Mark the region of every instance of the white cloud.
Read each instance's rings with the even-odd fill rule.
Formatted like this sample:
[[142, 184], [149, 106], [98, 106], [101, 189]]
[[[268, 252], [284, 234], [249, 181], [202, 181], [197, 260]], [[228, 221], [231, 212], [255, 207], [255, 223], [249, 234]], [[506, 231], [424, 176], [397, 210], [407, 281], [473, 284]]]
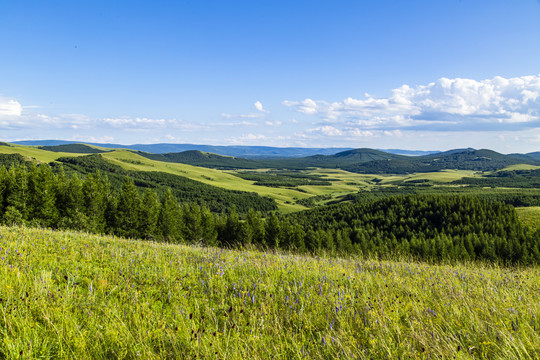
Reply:
[[342, 136], [344, 133], [340, 130], [332, 126], [326, 125], [327, 126], [323, 126], [307, 130], [308, 133], [319, 133], [326, 136]]
[[155, 119], [143, 118], [139, 118], [122, 117], [118, 118], [105, 118], [100, 121], [113, 127], [122, 128], [134, 127], [141, 128], [148, 128], [163, 127], [168, 124], [172, 124], [176, 122], [176, 120]]
[[266, 121], [265, 124], [269, 126], [275, 126], [273, 127], [281, 126], [282, 124], [282, 122], [280, 121]]
[[254, 104], [254, 107], [259, 111], [265, 113], [269, 113], [269, 111], [265, 110], [263, 107], [262, 103], [260, 101], [256, 101]]
[[261, 118], [265, 117], [265, 114], [259, 113], [252, 113], [248, 114], [242, 114], [237, 117], [244, 118]]
[[347, 98], [340, 102], [317, 101], [310, 99], [299, 101], [284, 101], [283, 104], [307, 115], [317, 115], [328, 123], [339, 123], [356, 126], [367, 129], [453, 130], [520, 130], [524, 128], [540, 127], [540, 75], [506, 79], [501, 77], [479, 81], [459, 78], [454, 79], [442, 78], [430, 84], [413, 87], [406, 85], [392, 90], [392, 96], [385, 98], [376, 98], [368, 94], [362, 99]]
[[98, 137], [92, 136], [76, 135], [71, 138], [66, 140], [75, 141], [77, 141], [95, 143], [100, 143], [104, 144], [109, 143], [113, 143], [115, 139], [116, 138], [109, 136], [96, 136]]
[[284, 106], [295, 107], [299, 112], [310, 115], [314, 115], [324, 110], [323, 109], [328, 106], [328, 103], [321, 101], [317, 102], [308, 98], [304, 100], [299, 102], [285, 100], [283, 102]]
[[373, 137], [376, 135], [374, 131], [366, 130], [361, 130], [357, 128], [355, 128], [348, 130], [347, 133], [348, 136], [354, 138], [361, 137], [359, 138], [369, 137]]
[[17, 101], [13, 99], [11, 99], [0, 97], [0, 118], [15, 117], [20, 117], [22, 114], [22, 108], [21, 104]]
[[248, 133], [250, 134], [239, 136], [241, 137], [231, 137], [230, 142], [234, 144], [241, 145], [249, 143], [251, 143], [254, 141], [266, 140], [268, 138], [264, 135], [262, 134], [258, 134]]

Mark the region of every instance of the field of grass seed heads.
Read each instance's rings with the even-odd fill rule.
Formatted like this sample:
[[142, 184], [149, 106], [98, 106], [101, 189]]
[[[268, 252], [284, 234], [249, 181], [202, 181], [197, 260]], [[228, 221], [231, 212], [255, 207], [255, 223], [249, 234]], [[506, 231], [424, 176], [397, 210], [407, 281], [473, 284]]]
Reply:
[[144, 242], [72, 232], [61, 232], [20, 227], [0, 227], [0, 359], [34, 358], [47, 359], [164, 359], [270, 359], [409, 359], [455, 358], [460, 359], [540, 359], [540, 268], [507, 268], [476, 264], [444, 265], [362, 259], [315, 258], [295, 255], [205, 248]]

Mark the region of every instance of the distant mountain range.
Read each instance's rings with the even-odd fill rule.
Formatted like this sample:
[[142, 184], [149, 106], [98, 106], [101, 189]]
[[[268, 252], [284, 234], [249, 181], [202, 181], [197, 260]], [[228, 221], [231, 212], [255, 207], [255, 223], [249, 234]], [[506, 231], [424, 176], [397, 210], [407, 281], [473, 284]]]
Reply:
[[[305, 157], [315, 155], [330, 155], [349, 150], [354, 150], [351, 148], [311, 148], [289, 147], [249, 146], [216, 146], [212, 145], [180, 144], [163, 143], [157, 144], [138, 144], [128, 145], [81, 142], [58, 140], [28, 140], [26, 141], [17, 141], [11, 143], [25, 145], [50, 147], [62, 145], [77, 144], [85, 144], [115, 149], [119, 148], [123, 148], [157, 154], [176, 153], [193, 150], [227, 156], [247, 158], [294, 158]], [[390, 153], [417, 156], [432, 154], [438, 151], [400, 150], [402, 149], [388, 149], [383, 151]]]
[[[102, 151], [88, 145], [94, 145], [110, 148], [128, 148], [140, 155], [153, 160], [222, 169], [252, 169], [267, 168], [280, 169], [335, 168], [360, 173], [390, 173], [399, 174], [421, 172], [431, 172], [447, 169], [486, 171], [498, 170], [515, 164], [526, 164], [540, 166], [540, 152], [525, 154], [513, 154], [505, 155], [491, 150], [467, 148], [412, 156], [395, 153], [401, 150], [385, 151], [366, 148], [357, 149], [321, 148], [287, 148], [239, 146], [220, 146], [177, 144], [135, 145], [129, 146], [105, 144], [84, 144], [59, 141], [24, 141], [17, 144], [30, 145], [38, 145], [42, 150], [78, 153], [96, 153]], [[196, 149], [163, 153], [155, 152], [173, 148], [189, 148], [191, 147], [209, 150], [205, 151]], [[156, 151], [150, 153], [149, 149]], [[52, 145], [59, 142], [62, 144]]]

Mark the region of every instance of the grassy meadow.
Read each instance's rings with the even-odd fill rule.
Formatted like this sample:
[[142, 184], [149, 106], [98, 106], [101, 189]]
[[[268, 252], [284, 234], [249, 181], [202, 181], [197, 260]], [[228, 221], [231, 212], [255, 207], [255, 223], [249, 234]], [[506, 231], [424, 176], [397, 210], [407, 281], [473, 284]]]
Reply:
[[[210, 185], [226, 189], [252, 192], [275, 199], [281, 213], [289, 213], [308, 209], [301, 201], [315, 196], [313, 204], [322, 205], [347, 195], [357, 193], [361, 190], [370, 191], [374, 189], [389, 188], [397, 188], [410, 181], [428, 181], [435, 189], [442, 187], [453, 189], [461, 188], [463, 185], [454, 185], [448, 183], [467, 177], [481, 177], [483, 173], [467, 170], [443, 170], [435, 172], [421, 173], [414, 173], [405, 175], [379, 174], [358, 174], [339, 169], [327, 169], [317, 168], [300, 171], [304, 174], [321, 176], [331, 181], [331, 185], [303, 185], [295, 187], [275, 187], [255, 185], [255, 181], [247, 180], [234, 175], [235, 170], [219, 170], [185, 164], [151, 160], [125, 149], [111, 149], [94, 147], [103, 150], [111, 150], [101, 155], [104, 159], [127, 170], [142, 171], [157, 171], [181, 176]], [[39, 162], [52, 162], [61, 157], [84, 156], [89, 154], [66, 153], [46, 151], [34, 146], [27, 146], [12, 144], [8, 146], [0, 146], [0, 153], [18, 153], [29, 159], [34, 159]], [[501, 170], [523, 170], [539, 168], [538, 166], [519, 164]], [[513, 192], [512, 188], [496, 188], [498, 192]], [[257, 171], [265, 172], [265, 168]]]
[[8, 144], [11, 146], [0, 146], [0, 154], [20, 154], [25, 157], [29, 159], [37, 160], [39, 162], [44, 162], [48, 163], [54, 161], [60, 157], [71, 156], [76, 156], [89, 155], [87, 154], [80, 154], [57, 152], [52, 152], [40, 149], [34, 146], [29, 146], [14, 144]]
[[537, 228], [540, 224], [540, 207], [536, 207], [519, 207], [515, 209], [521, 222], [525, 225], [533, 228]]
[[124, 359], [199, 358], [242, 359], [333, 359], [344, 358], [367, 359], [411, 358], [424, 359], [445, 358], [468, 359], [540, 359], [540, 268], [508, 268], [471, 263], [434, 265], [395, 260], [320, 258], [287, 254], [194, 247], [128, 240], [80, 233], [13, 227], [0, 227], [0, 358], [81, 359], [119, 358]]

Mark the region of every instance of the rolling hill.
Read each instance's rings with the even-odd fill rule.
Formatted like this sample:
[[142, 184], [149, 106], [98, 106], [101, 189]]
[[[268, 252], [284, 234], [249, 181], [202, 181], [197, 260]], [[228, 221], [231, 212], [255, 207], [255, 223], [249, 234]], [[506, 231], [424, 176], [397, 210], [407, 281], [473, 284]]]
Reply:
[[[162, 143], [156, 144], [138, 144], [126, 145], [83, 142], [84, 144], [113, 149], [127, 149], [157, 154], [175, 153], [194, 150], [226, 156], [250, 158], [293, 158], [304, 157], [319, 154], [330, 155], [342, 151], [349, 150], [352, 148], [311, 148], [289, 147], [249, 146], [224, 146], [210, 145]], [[75, 144], [76, 142], [60, 140], [26, 140], [13, 142], [15, 144], [31, 146], [54, 146]]]
[[540, 161], [530, 156], [505, 155], [491, 150], [483, 149], [458, 149], [422, 156], [410, 156], [387, 153], [379, 150], [365, 148], [342, 151], [332, 155], [314, 155], [306, 157], [290, 159], [248, 159], [210, 154], [197, 151], [190, 151], [178, 153], [154, 154], [138, 152], [138, 154], [153, 160], [180, 163], [219, 169], [249, 169], [264, 168], [304, 170], [310, 168], [337, 168], [356, 173], [389, 174], [408, 174], [418, 172], [432, 172], [449, 169], [481, 171], [492, 171], [519, 164], [540, 165]]
[[198, 150], [183, 151], [185, 152], [175, 153], [157, 154], [139, 151], [135, 153], [146, 158], [153, 160], [166, 162], [181, 163], [205, 167], [220, 169], [236, 169], [240, 168], [245, 169], [253, 169], [260, 168], [261, 162], [256, 160], [242, 158], [238, 158], [230, 156], [224, 156], [216, 154], [203, 152]]
[[88, 154], [103, 153], [112, 150], [103, 150], [96, 147], [84, 144], [78, 143], [73, 144], [67, 144], [51, 146], [39, 146], [39, 149], [54, 152], [74, 153], [83, 154]]

